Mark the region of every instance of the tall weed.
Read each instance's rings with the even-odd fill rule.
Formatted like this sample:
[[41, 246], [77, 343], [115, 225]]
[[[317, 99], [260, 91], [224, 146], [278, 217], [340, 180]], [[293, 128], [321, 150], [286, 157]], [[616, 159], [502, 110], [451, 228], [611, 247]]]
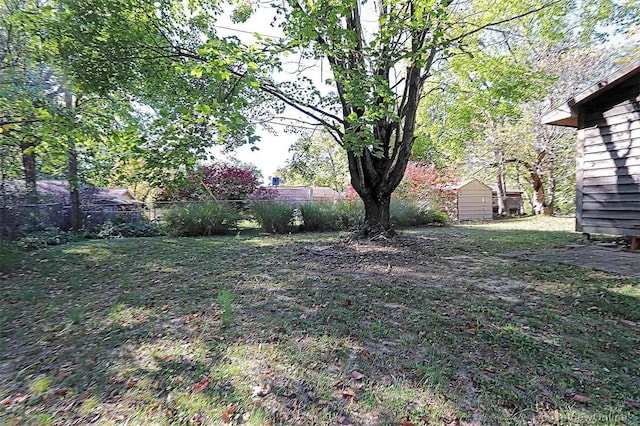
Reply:
[[303, 229], [306, 231], [317, 231], [321, 232], [328, 231], [332, 231], [341, 229], [340, 213], [336, 208], [334, 203], [318, 202], [320, 203], [311, 203], [305, 204], [300, 207], [303, 223]]
[[242, 218], [240, 214], [229, 208], [228, 204], [215, 202], [207, 203], [193, 203], [170, 210], [164, 217], [167, 233], [176, 236], [203, 236], [222, 235], [236, 229], [238, 221]]
[[364, 204], [359, 200], [347, 200], [335, 204], [334, 208], [340, 220], [340, 228], [344, 230], [355, 230], [362, 224], [364, 217]]
[[390, 211], [391, 221], [395, 226], [402, 227], [406, 227], [437, 224], [443, 225], [447, 223], [446, 214], [438, 211], [426, 208], [422, 208], [412, 202], [404, 201], [392, 201]]
[[269, 200], [267, 201], [259, 201], [254, 204], [252, 208], [253, 217], [264, 232], [285, 233], [290, 232], [293, 228], [294, 208], [285, 203]]
[[222, 312], [220, 317], [223, 324], [226, 327], [230, 326], [233, 322], [234, 314], [232, 306], [233, 298], [233, 293], [229, 291], [224, 291], [218, 294], [218, 303], [220, 308]]

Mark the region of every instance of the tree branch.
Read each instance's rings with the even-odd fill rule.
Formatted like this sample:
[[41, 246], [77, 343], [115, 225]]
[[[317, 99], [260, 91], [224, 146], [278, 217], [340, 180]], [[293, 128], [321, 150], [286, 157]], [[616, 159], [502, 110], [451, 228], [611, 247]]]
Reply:
[[539, 7], [504, 19], [482, 25], [468, 32], [462, 34], [448, 41], [452, 43], [459, 41], [469, 36], [477, 33], [485, 29], [498, 25], [522, 18], [527, 16], [541, 11], [556, 4], [560, 3], [565, 0], [553, 0], [552, 2], [546, 3]]

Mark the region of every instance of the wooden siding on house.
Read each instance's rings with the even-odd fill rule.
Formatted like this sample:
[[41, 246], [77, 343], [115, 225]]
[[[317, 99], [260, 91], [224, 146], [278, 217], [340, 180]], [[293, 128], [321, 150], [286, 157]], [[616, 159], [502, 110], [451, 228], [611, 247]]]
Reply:
[[288, 186], [279, 186], [277, 189], [277, 194], [275, 198], [277, 200], [292, 204], [307, 202], [335, 201], [341, 198], [340, 193], [330, 188], [326, 187]]
[[577, 185], [576, 210], [576, 230], [587, 234], [596, 233], [616, 235], [638, 235], [640, 223], [640, 61], [635, 61], [579, 94], [543, 117], [543, 123], [577, 128], [576, 181]]
[[619, 235], [636, 234], [640, 223], [640, 77], [636, 77], [613, 88], [601, 96], [585, 104], [578, 109], [577, 194], [576, 229], [581, 232], [589, 234], [593, 233]]

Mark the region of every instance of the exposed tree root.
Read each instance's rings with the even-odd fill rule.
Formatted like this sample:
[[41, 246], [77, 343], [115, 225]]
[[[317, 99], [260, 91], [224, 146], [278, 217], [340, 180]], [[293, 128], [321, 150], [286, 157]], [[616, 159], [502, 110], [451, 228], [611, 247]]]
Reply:
[[397, 231], [391, 226], [379, 225], [371, 225], [365, 222], [362, 226], [352, 233], [349, 239], [354, 240], [361, 240], [378, 241], [391, 240], [399, 235]]

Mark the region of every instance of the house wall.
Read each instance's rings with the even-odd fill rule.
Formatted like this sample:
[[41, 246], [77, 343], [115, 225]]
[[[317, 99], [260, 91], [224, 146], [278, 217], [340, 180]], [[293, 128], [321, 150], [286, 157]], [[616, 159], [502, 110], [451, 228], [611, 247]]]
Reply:
[[457, 200], [458, 220], [462, 221], [469, 220], [493, 220], [492, 197], [492, 189], [476, 180], [473, 180], [460, 188]]
[[616, 235], [637, 234], [640, 223], [640, 76], [635, 76], [579, 108], [578, 113], [577, 190], [576, 230], [585, 233], [598, 233]]

